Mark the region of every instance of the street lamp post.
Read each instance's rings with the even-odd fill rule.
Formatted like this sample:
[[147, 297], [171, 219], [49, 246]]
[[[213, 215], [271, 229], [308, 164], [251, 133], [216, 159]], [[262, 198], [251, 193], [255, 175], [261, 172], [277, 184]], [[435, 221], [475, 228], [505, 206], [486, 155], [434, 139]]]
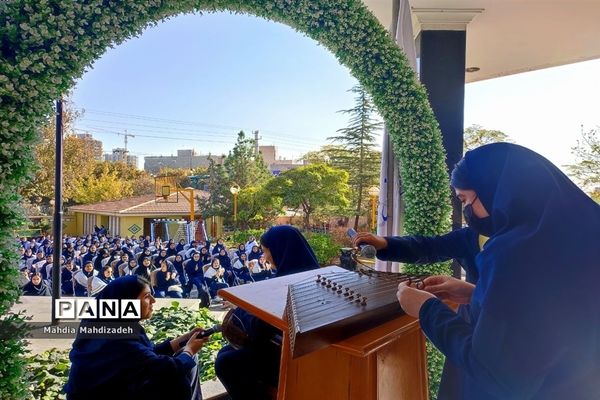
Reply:
[[376, 226], [376, 210], [377, 198], [379, 195], [380, 191], [378, 187], [374, 186], [373, 186], [368, 189], [368, 194], [370, 195], [371, 199], [371, 230], [374, 230]]
[[237, 184], [233, 184], [230, 188], [230, 192], [232, 193], [234, 200], [234, 226], [237, 227], [237, 197], [240, 190], [240, 188]]

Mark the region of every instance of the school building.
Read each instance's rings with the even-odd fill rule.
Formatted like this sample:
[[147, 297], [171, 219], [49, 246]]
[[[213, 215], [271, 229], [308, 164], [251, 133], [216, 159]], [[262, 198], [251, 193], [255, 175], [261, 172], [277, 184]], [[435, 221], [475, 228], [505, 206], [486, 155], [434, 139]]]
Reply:
[[[172, 193], [166, 201], [160, 197], [158, 202], [156, 196], [152, 194], [111, 201], [69, 207], [68, 212], [65, 216], [65, 222], [64, 233], [71, 235], [85, 235], [94, 232], [94, 227], [103, 225], [111, 235], [129, 236], [150, 235], [152, 223], [159, 220], [190, 220], [190, 202], [180, 194]], [[216, 237], [223, 233], [223, 217], [216, 217], [206, 221], [207, 233], [211, 236]], [[194, 213], [196, 222], [201, 219], [202, 211], [198, 204], [198, 199], [205, 199], [209, 197], [209, 193], [202, 190], [194, 190]]]

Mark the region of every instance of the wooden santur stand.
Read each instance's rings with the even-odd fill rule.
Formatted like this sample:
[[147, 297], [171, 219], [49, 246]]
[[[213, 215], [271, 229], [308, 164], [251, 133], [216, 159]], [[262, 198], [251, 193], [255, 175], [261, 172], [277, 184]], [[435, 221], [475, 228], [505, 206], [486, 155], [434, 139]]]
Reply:
[[428, 400], [425, 341], [417, 320], [407, 315], [403, 315], [379, 326], [322, 349], [295, 359], [291, 359], [289, 348], [288, 326], [284, 314], [288, 285], [323, 273], [344, 270], [338, 267], [329, 267], [269, 280], [220, 290], [219, 295], [228, 301], [248, 311], [283, 332], [283, 339], [277, 400], [288, 400], [424, 400]]

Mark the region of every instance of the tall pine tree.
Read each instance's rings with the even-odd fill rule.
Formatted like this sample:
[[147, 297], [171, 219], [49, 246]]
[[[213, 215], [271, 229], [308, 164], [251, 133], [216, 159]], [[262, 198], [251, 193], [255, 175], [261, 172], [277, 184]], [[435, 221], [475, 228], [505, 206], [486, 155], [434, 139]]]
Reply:
[[346, 128], [337, 130], [339, 135], [327, 139], [340, 144], [331, 151], [330, 160], [330, 165], [346, 170], [349, 174], [349, 185], [351, 189], [351, 205], [354, 216], [354, 228], [357, 229], [359, 218], [368, 207], [368, 187], [378, 184], [381, 156], [381, 152], [376, 150], [376, 140], [383, 125], [375, 116], [377, 112], [371, 97], [362, 86], [358, 85], [349, 90], [356, 94], [354, 108], [338, 111], [350, 115], [349, 124]]
[[244, 131], [239, 131], [237, 141], [233, 148], [229, 153], [224, 162], [224, 167], [227, 173], [230, 184], [236, 183], [242, 189], [252, 186], [259, 186], [272, 177], [260, 153], [256, 154], [255, 147], [255, 140], [245, 137]]
[[223, 166], [215, 161], [215, 158], [209, 154], [208, 158], [209, 164], [207, 172], [202, 186], [205, 186], [209, 194], [209, 198], [200, 198], [198, 199], [200, 207], [203, 211], [203, 217], [205, 218], [213, 216], [226, 216], [231, 205], [230, 204], [229, 180], [226, 172]]

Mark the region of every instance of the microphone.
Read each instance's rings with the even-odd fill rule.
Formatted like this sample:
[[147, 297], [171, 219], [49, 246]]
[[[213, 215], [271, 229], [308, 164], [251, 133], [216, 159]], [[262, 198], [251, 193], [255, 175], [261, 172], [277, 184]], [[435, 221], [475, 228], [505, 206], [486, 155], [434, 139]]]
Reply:
[[[208, 337], [213, 334], [218, 332], [222, 332], [222, 328], [221, 324], [215, 324], [210, 328], [205, 330], [196, 337], [199, 338], [204, 338]], [[184, 341], [179, 342], [179, 346], [181, 350], [187, 344], [187, 340], [182, 340]]]
[[[365, 245], [359, 245], [358, 247], [360, 252], [360, 256], [366, 258], [375, 258], [376, 256], [377, 251], [374, 246], [367, 244]], [[347, 231], [347, 235], [352, 239], [357, 235], [357, 233], [353, 228], [349, 228]]]

